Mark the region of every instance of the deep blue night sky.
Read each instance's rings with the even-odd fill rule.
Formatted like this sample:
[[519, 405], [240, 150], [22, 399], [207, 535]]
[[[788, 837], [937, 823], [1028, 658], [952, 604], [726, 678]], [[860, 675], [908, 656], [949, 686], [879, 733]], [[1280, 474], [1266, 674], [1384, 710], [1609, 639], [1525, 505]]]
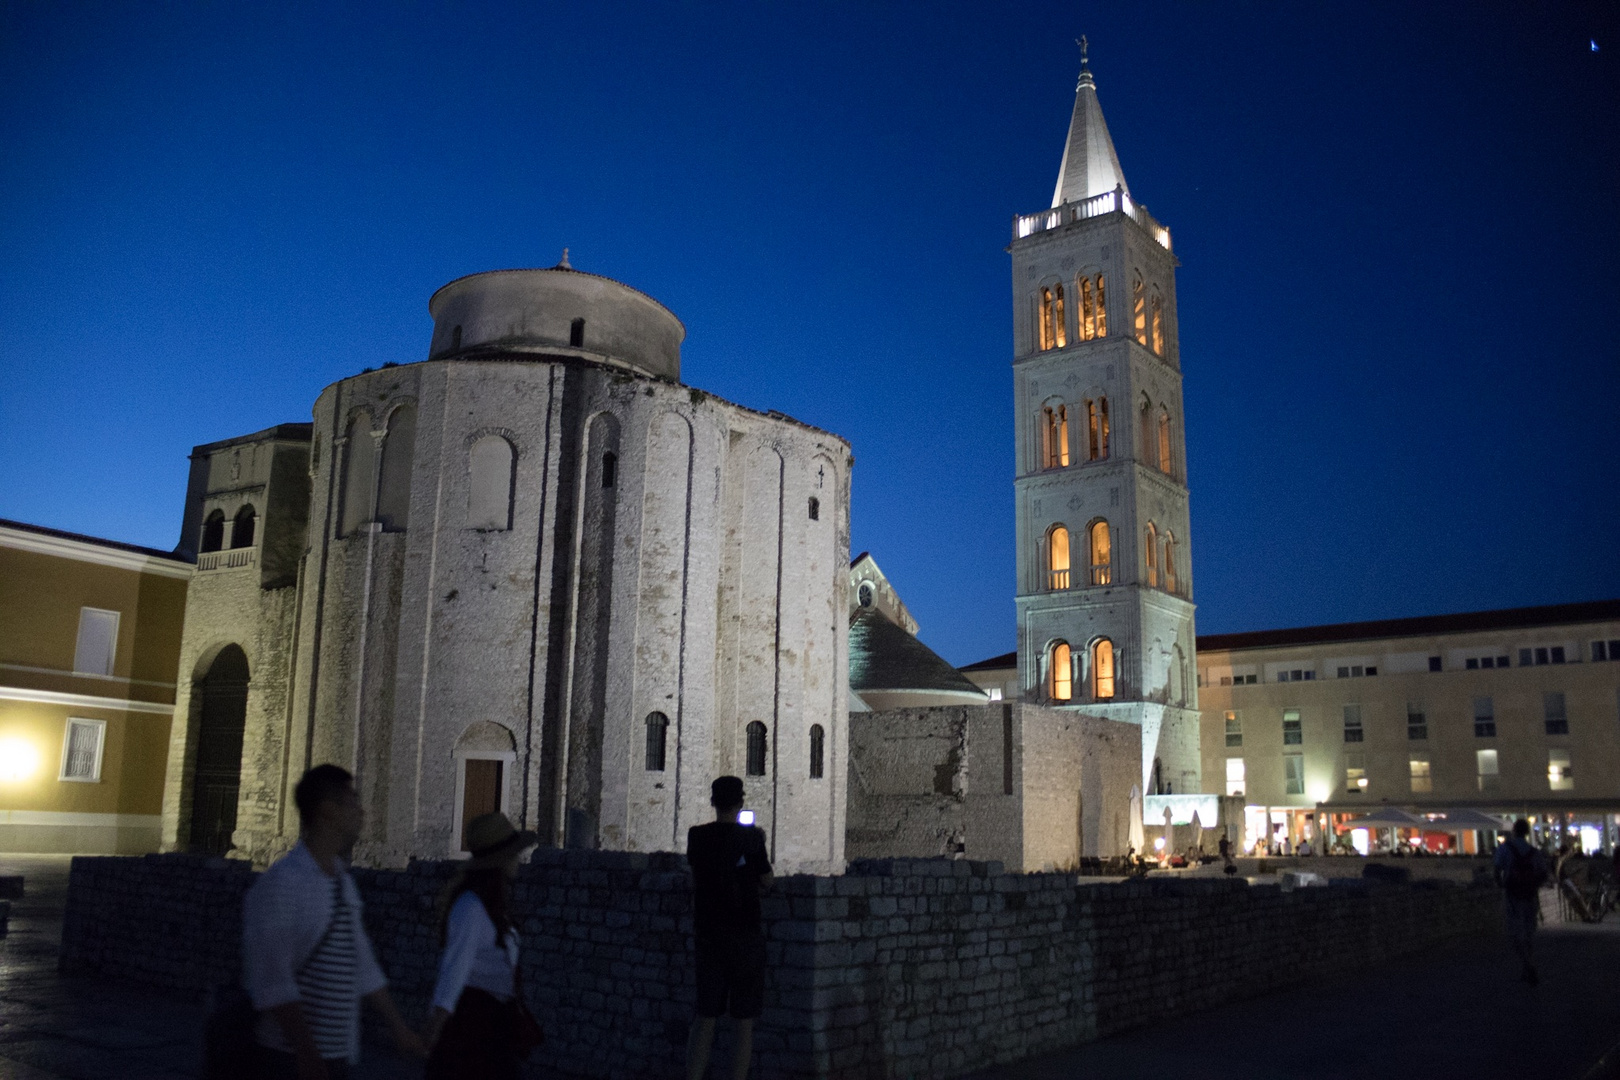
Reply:
[[871, 548], [943, 656], [962, 664], [1013, 648], [1010, 218], [1048, 205], [1072, 103], [1079, 32], [1088, 34], [1101, 101], [1133, 194], [1175, 233], [1199, 629], [1207, 633], [1620, 596], [1620, 268], [1620, 20], [1615, 3], [1441, 5], [943, 4], [316, 5], [0, 3], [0, 516], [167, 548], [176, 543], [189, 447], [307, 417], [324, 384], [367, 367], [426, 356], [430, 292], [469, 271], [553, 264], [566, 244], [576, 267], [624, 280], [667, 303], [687, 324], [683, 380], [754, 408], [774, 408], [849, 438], [856, 453], [852, 553]]

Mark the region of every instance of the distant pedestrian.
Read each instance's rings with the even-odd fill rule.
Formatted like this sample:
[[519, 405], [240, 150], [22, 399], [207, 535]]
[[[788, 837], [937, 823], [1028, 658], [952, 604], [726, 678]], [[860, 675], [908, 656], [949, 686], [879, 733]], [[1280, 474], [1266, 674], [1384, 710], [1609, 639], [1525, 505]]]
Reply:
[[260, 1049], [259, 1076], [264, 1080], [342, 1080], [359, 1057], [360, 1000], [369, 1001], [389, 1027], [400, 1050], [421, 1058], [426, 1050], [396, 1010], [362, 924], [360, 895], [341, 857], [350, 850], [360, 834], [364, 814], [350, 774], [336, 765], [322, 764], [306, 772], [293, 792], [301, 820], [301, 841], [285, 856], [273, 864], [246, 893], [243, 917], [244, 986], [259, 1016], [255, 1032]]
[[441, 907], [440, 938], [443, 951], [433, 997], [428, 1039], [431, 1050], [425, 1074], [427, 1080], [515, 1080], [529, 1051], [540, 1042], [540, 1032], [523, 999], [519, 961], [520, 947], [511, 912], [511, 884], [524, 853], [539, 842], [535, 833], [517, 831], [503, 813], [488, 813], [472, 820], [466, 830], [471, 857], [447, 886]]
[[717, 1019], [728, 1013], [736, 1023], [731, 1078], [745, 1080], [751, 1064], [753, 1023], [763, 1010], [765, 951], [761, 922], [760, 895], [774, 880], [762, 829], [738, 823], [744, 804], [744, 783], [736, 776], [721, 776], [710, 787], [716, 821], [689, 829], [687, 858], [693, 874], [693, 924], [696, 952], [697, 1016], [689, 1036], [687, 1080], [699, 1080], [706, 1075]]
[[1547, 862], [1542, 853], [1529, 843], [1529, 823], [1521, 817], [1514, 824], [1511, 836], [1497, 848], [1493, 864], [1497, 880], [1504, 890], [1506, 929], [1512, 948], [1522, 964], [1521, 980], [1535, 986], [1539, 980], [1533, 961], [1533, 936], [1540, 913], [1539, 894], [1548, 877]]

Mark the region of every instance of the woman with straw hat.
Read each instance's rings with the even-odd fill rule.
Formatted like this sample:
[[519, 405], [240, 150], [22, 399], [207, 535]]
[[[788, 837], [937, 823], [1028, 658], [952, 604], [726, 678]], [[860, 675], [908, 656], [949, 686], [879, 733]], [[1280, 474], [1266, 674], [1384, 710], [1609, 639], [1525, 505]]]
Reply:
[[524, 852], [538, 843], [536, 833], [516, 830], [503, 813], [489, 813], [476, 818], [467, 826], [467, 843], [472, 856], [451, 881], [440, 901], [440, 927], [443, 950], [429, 1024], [428, 1042], [431, 1048], [425, 1076], [430, 1080], [516, 1080], [523, 1058], [540, 1041], [540, 1031], [523, 1001], [519, 959], [519, 939], [511, 916], [511, 883]]

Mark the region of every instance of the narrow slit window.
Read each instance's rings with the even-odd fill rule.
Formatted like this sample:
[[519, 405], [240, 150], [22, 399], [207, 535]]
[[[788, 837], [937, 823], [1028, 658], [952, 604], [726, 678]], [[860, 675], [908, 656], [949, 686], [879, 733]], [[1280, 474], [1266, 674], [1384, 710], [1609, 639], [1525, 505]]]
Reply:
[[1166, 410], [1161, 409], [1158, 416], [1157, 427], [1157, 462], [1159, 471], [1167, 475], [1172, 474], [1173, 470], [1171, 447], [1171, 440], [1170, 419]]
[[1152, 588], [1158, 588], [1159, 582], [1158, 554], [1157, 550], [1158, 544], [1156, 528], [1150, 523], [1146, 529], [1145, 545], [1147, 585]]
[[812, 496], [808, 500], [808, 519], [814, 521], [818, 521], [820, 513], [820, 503], [818, 497]]
[[767, 732], [764, 724], [758, 720], [748, 723], [746, 730], [746, 774], [752, 776], [764, 776], [766, 772]]
[[1082, 340], [1092, 340], [1095, 336], [1095, 316], [1093, 302], [1093, 293], [1090, 278], [1082, 277], [1079, 283], [1081, 305], [1080, 320], [1077, 325], [1078, 337]]
[[1104, 638], [1099, 640], [1092, 646], [1091, 664], [1093, 676], [1093, 697], [1097, 700], [1108, 700], [1114, 698], [1116, 690], [1114, 647], [1109, 639]]
[[1107, 335], [1107, 327], [1105, 293], [1105, 280], [1103, 275], [1099, 274], [1096, 279], [1096, 336], [1101, 339]]
[[1157, 294], [1152, 297], [1150, 318], [1151, 346], [1154, 353], [1163, 357], [1165, 343], [1164, 338], [1162, 298]]
[[458, 324], [453, 327], [451, 336], [450, 351], [454, 352], [460, 350], [462, 341], [462, 326]]
[[648, 714], [646, 721], [646, 736], [645, 767], [647, 771], [656, 772], [665, 771], [668, 722], [668, 717], [660, 711], [655, 711]]
[[1064, 287], [1060, 284], [1055, 287], [1053, 303], [1053, 327], [1055, 347], [1062, 348], [1066, 346], [1066, 320]]
[[1135, 336], [1139, 344], [1145, 347], [1148, 345], [1147, 328], [1146, 301], [1144, 283], [1139, 275], [1133, 279], [1132, 288], [1133, 315]]
[[610, 451], [604, 453], [602, 459], [602, 488], [607, 489], [614, 488], [616, 484], [617, 467], [618, 461], [616, 454]]
[[1055, 338], [1053, 331], [1053, 299], [1051, 289], [1044, 287], [1040, 290], [1039, 311], [1039, 346], [1042, 351], [1054, 348]]
[[1099, 432], [1098, 443], [1099, 450], [1097, 456], [1100, 461], [1109, 458], [1110, 427], [1108, 401], [1106, 397], [1100, 397], [1097, 402], [1098, 408], [1098, 428]]
[[821, 724], [813, 724], [810, 729], [810, 750], [809, 775], [811, 779], [821, 779], [824, 775], [825, 731]]
[[571, 321], [569, 343], [571, 347], [580, 348], [584, 345], [585, 320], [581, 318], [576, 318]]
[[1164, 552], [1162, 571], [1165, 590], [1173, 594], [1178, 592], [1178, 582], [1176, 568], [1176, 543], [1173, 534], [1165, 533]]

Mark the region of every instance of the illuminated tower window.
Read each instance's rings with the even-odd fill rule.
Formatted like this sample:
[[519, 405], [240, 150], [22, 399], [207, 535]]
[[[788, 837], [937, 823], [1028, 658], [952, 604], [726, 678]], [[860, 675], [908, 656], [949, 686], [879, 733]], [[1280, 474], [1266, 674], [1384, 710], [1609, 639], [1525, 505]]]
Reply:
[[1154, 353], [1162, 356], [1164, 351], [1163, 309], [1162, 298], [1156, 294], [1151, 299], [1150, 321], [1152, 349]]
[[1157, 423], [1157, 462], [1159, 470], [1167, 475], [1171, 474], [1173, 470], [1172, 466], [1170, 420], [1167, 411], [1161, 408]]
[[1096, 337], [1102, 338], [1107, 336], [1107, 325], [1105, 295], [1105, 279], [1103, 275], [1099, 274], [1096, 279], [1096, 296], [1095, 305], [1096, 327]]
[[1158, 587], [1159, 581], [1157, 543], [1157, 532], [1153, 525], [1149, 524], [1146, 529], [1145, 549], [1146, 555], [1146, 571], [1147, 585], [1154, 588]]
[[1092, 340], [1096, 335], [1096, 323], [1091, 280], [1087, 277], [1083, 277], [1078, 280], [1081, 306], [1079, 322], [1077, 324], [1077, 335], [1080, 340]]
[[1053, 348], [1055, 344], [1055, 335], [1053, 329], [1053, 298], [1050, 288], [1043, 287], [1040, 291], [1039, 310], [1038, 314], [1039, 322], [1038, 328], [1039, 348], [1044, 351]]
[[1163, 574], [1166, 590], [1172, 593], [1177, 593], [1177, 587], [1175, 540], [1174, 535], [1168, 532], [1165, 535], [1164, 547]]
[[1069, 428], [1066, 404], [1053, 406], [1048, 406], [1043, 409], [1043, 468], [1067, 467], [1070, 463]]
[[1091, 661], [1093, 697], [1098, 700], [1112, 699], [1115, 695], [1115, 663], [1114, 648], [1110, 639], [1102, 638], [1093, 643]]
[[1090, 581], [1092, 585], [1106, 585], [1111, 583], [1111, 544], [1109, 527], [1106, 521], [1098, 520], [1091, 525], [1089, 531], [1090, 571]]
[[1057, 590], [1070, 588], [1070, 541], [1068, 529], [1061, 525], [1054, 525], [1049, 531], [1047, 535], [1049, 588]]
[[1052, 327], [1055, 347], [1060, 348], [1066, 346], [1066, 321], [1063, 286], [1060, 284], [1054, 287], [1053, 300]]
[[1048, 658], [1048, 692], [1051, 699], [1058, 701], [1069, 701], [1072, 697], [1072, 662], [1070, 646], [1066, 643], [1059, 641], [1050, 646]]
[[1086, 402], [1087, 424], [1087, 442], [1088, 460], [1100, 460], [1108, 458], [1110, 430], [1107, 397], [1100, 397], [1095, 400]]
[[1138, 343], [1144, 346], [1148, 345], [1147, 329], [1146, 298], [1144, 284], [1139, 274], [1133, 279], [1132, 290], [1132, 305], [1135, 336]]

